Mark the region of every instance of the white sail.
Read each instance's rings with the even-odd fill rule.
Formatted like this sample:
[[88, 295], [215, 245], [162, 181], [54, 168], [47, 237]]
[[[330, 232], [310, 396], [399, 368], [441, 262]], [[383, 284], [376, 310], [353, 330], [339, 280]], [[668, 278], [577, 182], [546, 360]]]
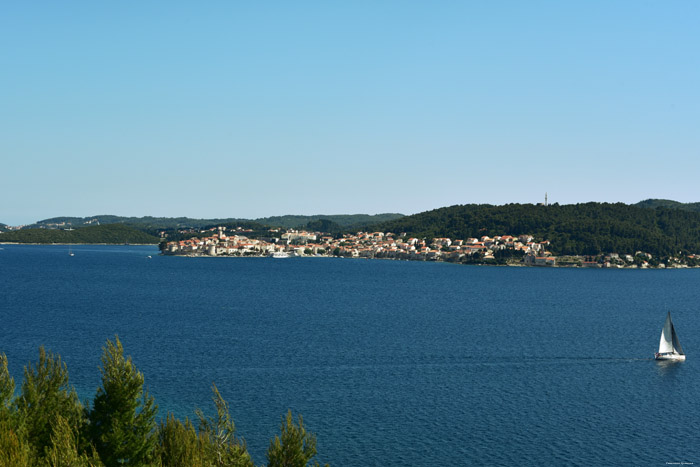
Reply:
[[684, 361], [686, 357], [681, 346], [670, 316], [670, 312], [668, 312], [667, 316], [661, 335], [659, 346], [659, 351], [655, 355], [655, 359], [659, 360]]
[[684, 355], [684, 353], [681, 346], [674, 328], [673, 324], [671, 324], [673, 350], [680, 355]]
[[673, 332], [671, 320], [669, 311], [666, 319], [661, 335], [658, 353], [662, 354], [665, 353], [670, 353], [674, 351], [673, 344]]

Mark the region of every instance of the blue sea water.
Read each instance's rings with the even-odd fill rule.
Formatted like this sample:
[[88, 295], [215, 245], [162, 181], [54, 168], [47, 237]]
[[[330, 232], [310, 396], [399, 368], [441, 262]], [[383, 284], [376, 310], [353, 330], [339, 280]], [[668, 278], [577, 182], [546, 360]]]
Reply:
[[[5, 352], [19, 387], [23, 366], [36, 360], [41, 344], [62, 356], [81, 399], [92, 399], [98, 386], [101, 346], [116, 333], [144, 376], [163, 416], [169, 411], [181, 418], [191, 417], [196, 407], [212, 412], [211, 383], [215, 383], [229, 404], [240, 436], [244, 437], [256, 463], [263, 463], [269, 439], [279, 432], [280, 418], [289, 409], [304, 416], [305, 425], [318, 436], [318, 459], [338, 466], [557, 465], [664, 465], [677, 462], [700, 462], [698, 427], [700, 420], [700, 270], [600, 270], [479, 267], [432, 263], [315, 258], [194, 258], [158, 256], [155, 246], [74, 246], [71, 258], [66, 246], [0, 245], [0, 352]], [[666, 365], [653, 361], [666, 311], [670, 311], [689, 360]]]

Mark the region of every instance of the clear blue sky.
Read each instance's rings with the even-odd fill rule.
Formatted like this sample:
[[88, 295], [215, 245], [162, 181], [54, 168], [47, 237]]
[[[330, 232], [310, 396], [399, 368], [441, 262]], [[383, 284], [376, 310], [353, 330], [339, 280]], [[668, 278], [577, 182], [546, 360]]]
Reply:
[[402, 212], [410, 214], [457, 203], [537, 203], [549, 192], [549, 201], [564, 204], [592, 201], [633, 203], [648, 198], [666, 198], [686, 202], [700, 201], [700, 3], [695, 1], [480, 2], [458, 1], [359, 1], [347, 2], [309, 1], [106, 2], [82, 1], [5, 2], [0, 9], [0, 222], [16, 225], [55, 216], [126, 215], [259, 218], [274, 215]]

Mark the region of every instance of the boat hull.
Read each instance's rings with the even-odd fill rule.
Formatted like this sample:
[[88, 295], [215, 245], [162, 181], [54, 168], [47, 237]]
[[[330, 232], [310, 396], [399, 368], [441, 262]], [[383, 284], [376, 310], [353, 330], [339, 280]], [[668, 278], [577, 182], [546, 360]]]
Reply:
[[666, 360], [679, 361], [683, 361], [687, 358], [686, 357], [685, 355], [675, 354], [662, 354], [656, 353], [655, 355], [655, 359], [661, 361]]

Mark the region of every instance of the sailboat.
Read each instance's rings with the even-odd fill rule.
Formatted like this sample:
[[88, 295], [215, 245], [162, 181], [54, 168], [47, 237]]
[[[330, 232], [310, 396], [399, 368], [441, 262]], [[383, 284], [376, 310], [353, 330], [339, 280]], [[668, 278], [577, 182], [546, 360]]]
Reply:
[[670, 316], [670, 312], [669, 311], [661, 334], [658, 353], [655, 353], [655, 360], [685, 360], [685, 355], [681, 346]]
[[69, 245], [69, 256], [74, 256], [74, 252], [73, 254], [72, 249]]

